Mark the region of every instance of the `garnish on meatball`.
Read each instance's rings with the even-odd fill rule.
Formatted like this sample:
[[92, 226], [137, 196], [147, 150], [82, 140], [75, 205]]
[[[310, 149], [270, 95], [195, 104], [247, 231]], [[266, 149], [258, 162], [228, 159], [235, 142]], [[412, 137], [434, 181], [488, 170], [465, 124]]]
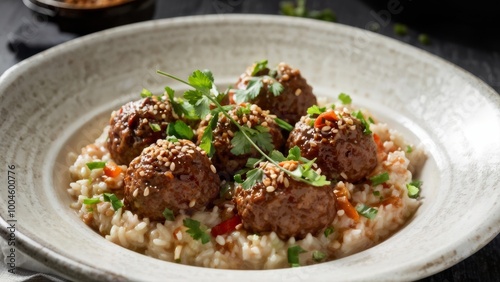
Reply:
[[164, 220], [163, 212], [167, 208], [177, 215], [182, 210], [187, 213], [202, 210], [218, 196], [219, 192], [220, 180], [214, 167], [204, 151], [190, 141], [181, 139], [174, 142], [160, 140], [143, 150], [144, 151], [129, 164], [124, 181], [125, 185], [124, 192], [125, 204], [131, 211], [152, 220]]
[[[329, 185], [317, 187], [294, 179], [274, 165], [264, 161], [259, 167], [263, 170], [263, 177], [262, 182], [257, 182], [252, 188], [244, 190], [242, 186], [236, 187], [234, 200], [244, 228], [253, 232], [269, 232], [274, 231], [280, 238], [285, 239], [292, 237], [299, 239], [304, 238], [308, 233], [315, 234], [332, 222], [336, 214], [336, 205], [333, 187]], [[284, 161], [279, 165], [291, 171], [297, 168], [298, 163], [294, 161]]]

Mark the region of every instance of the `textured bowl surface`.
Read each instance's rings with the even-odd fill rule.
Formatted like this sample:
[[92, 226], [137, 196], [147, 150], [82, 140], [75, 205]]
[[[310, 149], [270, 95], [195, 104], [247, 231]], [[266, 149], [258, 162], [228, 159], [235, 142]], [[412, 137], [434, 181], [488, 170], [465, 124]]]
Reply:
[[[0, 78], [1, 156], [5, 162], [0, 168], [1, 183], [7, 183], [7, 165], [15, 165], [16, 191], [17, 248], [60, 272], [63, 276], [80, 280], [109, 280], [154, 281], [168, 279], [227, 281], [252, 280], [256, 281], [335, 280], [414, 280], [440, 271], [467, 257], [490, 241], [500, 230], [500, 96], [485, 84], [468, 73], [440, 59], [414, 48], [370, 32], [340, 25], [309, 20], [270, 16], [225, 16], [215, 15], [148, 22], [109, 30], [71, 41], [26, 60], [10, 69]], [[224, 87], [234, 82], [248, 64], [267, 57], [273, 65], [285, 60], [300, 69], [318, 95], [335, 97], [340, 91], [349, 93], [357, 106], [368, 108], [376, 117], [402, 132], [413, 144], [423, 144], [429, 158], [417, 178], [424, 180], [422, 206], [406, 226], [383, 243], [360, 253], [334, 261], [306, 267], [266, 271], [237, 271], [206, 269], [170, 263], [147, 257], [110, 243], [85, 225], [69, 207], [71, 199], [66, 191], [69, 181], [67, 153], [76, 152], [99, 136], [111, 112], [125, 102], [138, 98], [142, 87], [158, 92], [167, 84], [178, 90], [186, 88], [154, 73], [158, 69], [177, 74], [184, 78], [195, 69], [211, 68], [217, 82]], [[2, 236], [7, 237], [7, 185], [1, 185], [0, 210]]]

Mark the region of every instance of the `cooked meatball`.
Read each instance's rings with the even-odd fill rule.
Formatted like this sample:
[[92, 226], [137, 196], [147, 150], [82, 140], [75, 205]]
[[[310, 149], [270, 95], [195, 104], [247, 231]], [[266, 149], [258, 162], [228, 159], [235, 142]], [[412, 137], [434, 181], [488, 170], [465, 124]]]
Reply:
[[219, 192], [220, 181], [215, 169], [204, 152], [191, 141], [183, 140], [173, 143], [166, 140], [160, 140], [144, 149], [142, 153], [131, 162], [127, 170], [124, 181], [125, 185], [124, 191], [125, 205], [134, 213], [152, 220], [164, 220], [163, 211], [167, 208], [173, 211], [176, 216], [182, 210], [187, 213], [202, 210], [216, 198]]
[[127, 103], [118, 110], [113, 112], [111, 116], [107, 145], [113, 160], [117, 163], [123, 165], [127, 165], [136, 157], [141, 153], [144, 148], [158, 140], [166, 137], [166, 129], [169, 123], [175, 120], [170, 102], [166, 101], [159, 101], [157, 97], [149, 97], [136, 101]]
[[[215, 153], [212, 157], [212, 161], [222, 178], [228, 179], [232, 179], [232, 175], [239, 170], [245, 167], [247, 161], [250, 157], [255, 158], [261, 158], [260, 153], [254, 148], [250, 146], [250, 153], [240, 154], [233, 154], [231, 151], [234, 147], [231, 142], [239, 130], [237, 126], [230, 121], [227, 117], [220, 113], [218, 117], [218, 121], [216, 127], [212, 132], [213, 136], [213, 144], [215, 149]], [[265, 129], [270, 135], [270, 140], [275, 150], [279, 149], [283, 146], [285, 141], [282, 135], [279, 127], [273, 119], [277, 116], [270, 115], [268, 111], [264, 111], [256, 105], [250, 104], [241, 104], [228, 111], [229, 115], [242, 126], [249, 127], [254, 130]], [[198, 144], [200, 144], [203, 132], [208, 123], [208, 119], [202, 121], [198, 130]], [[265, 153], [270, 151], [260, 147]]]
[[[336, 114], [331, 110], [319, 116], [316, 120], [307, 116], [302, 117], [290, 134], [287, 143], [287, 149], [296, 146], [300, 148], [302, 156], [308, 159], [312, 159], [317, 158], [316, 163], [326, 177], [331, 180], [343, 180], [351, 182], [357, 182], [362, 180], [377, 166], [377, 154], [376, 145], [371, 134], [364, 134], [364, 127], [360, 121], [352, 116], [345, 110], [341, 113]], [[330, 118], [322, 119], [329, 116]]]
[[[285, 120], [293, 125], [299, 120], [301, 116], [305, 115], [309, 107], [317, 103], [316, 98], [312, 91], [312, 88], [302, 76], [299, 70], [292, 67], [285, 63], [280, 63], [276, 70], [276, 79], [284, 88], [280, 95], [276, 96], [268, 89], [268, 85], [273, 81], [265, 78], [263, 80], [263, 86], [257, 97], [248, 102], [253, 103]], [[255, 67], [251, 65], [240, 77], [236, 85], [236, 89], [245, 89], [252, 78], [252, 73]], [[255, 74], [258, 76], [268, 76], [271, 71], [267, 68]]]
[[[261, 163], [260, 167], [263, 171], [263, 181], [256, 184], [250, 189], [244, 190], [241, 185], [236, 188], [234, 199], [238, 213], [242, 220], [244, 228], [253, 232], [267, 232], [274, 231], [280, 238], [285, 239], [292, 237], [299, 239], [303, 238], [309, 233], [314, 235], [332, 222], [336, 214], [336, 207], [334, 191], [331, 185], [319, 187], [312, 186], [303, 182], [297, 181], [290, 177], [273, 164]], [[297, 162], [287, 161], [279, 164], [292, 171], [297, 167]]]

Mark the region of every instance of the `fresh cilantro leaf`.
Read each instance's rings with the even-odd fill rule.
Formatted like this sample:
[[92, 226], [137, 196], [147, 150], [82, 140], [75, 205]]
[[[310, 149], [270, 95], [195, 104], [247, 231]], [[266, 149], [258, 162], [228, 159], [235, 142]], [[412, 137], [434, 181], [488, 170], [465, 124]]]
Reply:
[[287, 159], [290, 160], [298, 161], [301, 160], [301, 152], [299, 147], [297, 146], [295, 146], [290, 149], [289, 150]]
[[239, 184], [243, 183], [243, 181], [241, 175], [242, 174], [235, 174], [234, 177], [233, 176], [235, 182]]
[[342, 103], [343, 104], [345, 105], [353, 103], [352, 102], [352, 101], [351, 97], [347, 94], [344, 93], [340, 93], [338, 97], [338, 98]]
[[245, 181], [241, 183], [242, 188], [245, 190], [251, 189], [253, 186], [260, 182], [262, 182], [263, 176], [264, 175], [263, 170], [259, 168], [254, 168], [256, 169], [249, 170], [246, 174], [246, 179]]
[[409, 183], [409, 184], [414, 186], [418, 188], [421, 188], [421, 186], [423, 182], [420, 180], [413, 180], [413, 181]]
[[296, 245], [288, 248], [287, 253], [288, 263], [289, 263], [291, 267], [296, 267], [300, 266], [299, 258], [299, 254], [302, 253], [307, 252], [298, 245]]
[[122, 201], [119, 200], [115, 194], [109, 193], [104, 193], [103, 196], [105, 202], [110, 202], [114, 210], [116, 211], [122, 207], [123, 205]]
[[281, 152], [276, 150], [272, 150], [274, 151], [271, 151], [270, 155], [269, 155], [271, 158], [272, 159], [279, 163], [280, 162], [285, 161], [287, 160]]
[[324, 21], [333, 22], [337, 22], [337, 18], [336, 15], [331, 9], [327, 8], [320, 11], [314, 10], [309, 12], [308, 17], [311, 18]]
[[393, 29], [394, 33], [400, 36], [404, 36], [408, 34], [408, 27], [406, 25], [399, 23], [395, 23], [393, 27]]
[[144, 98], [151, 97], [153, 96], [152, 92], [147, 89], [143, 88], [140, 94], [141, 97]]
[[245, 102], [250, 101], [257, 97], [259, 94], [263, 86], [263, 83], [261, 78], [253, 78], [251, 79], [250, 79], [246, 88], [247, 89], [240, 89], [236, 90], [234, 95], [233, 98], [235, 102], [239, 104]]
[[204, 71], [196, 70], [189, 76], [188, 81], [191, 85], [191, 86], [200, 91], [204, 92], [208, 92], [212, 89], [212, 85], [213, 77], [212, 73], [208, 71]]
[[172, 143], [174, 143], [179, 142], [178, 138], [172, 135], [173, 136], [168, 136], [167, 135], [166, 140]]
[[190, 140], [192, 139], [194, 135], [193, 131], [187, 124], [180, 120], [177, 120], [174, 125], [174, 130], [175, 128], [176, 135], [178, 138]]
[[369, 219], [374, 219], [376, 216], [378, 212], [379, 211], [375, 208], [367, 206], [363, 204], [358, 204], [356, 207], [357, 212], [361, 215]]
[[262, 60], [255, 63], [255, 66], [251, 74], [251, 76], [254, 76], [261, 71], [267, 68], [267, 66], [268, 60]]
[[370, 123], [366, 121], [363, 115], [360, 110], [357, 111], [352, 113], [352, 117], [353, 116], [359, 120], [362, 124], [364, 129], [363, 128], [363, 133], [366, 135], [371, 134], [372, 132], [370, 129]]
[[313, 105], [307, 109], [307, 114], [311, 116], [318, 115], [319, 115], [326, 111], [326, 107], [320, 107], [316, 105]]
[[371, 118], [373, 117], [369, 117], [368, 120], [371, 124], [374, 124], [376, 122]]
[[201, 70], [201, 71], [213, 84], [214, 80], [213, 73], [209, 70], [207, 69]]
[[407, 153], [411, 153], [413, 150], [411, 146], [409, 145], [407, 145], [406, 151]]
[[235, 131], [233, 138], [231, 139], [231, 143], [233, 147], [230, 152], [234, 154], [235, 155], [240, 155], [250, 153], [251, 151], [252, 146], [248, 139], [244, 136], [243, 132], [239, 131], [237, 131], [236, 133]]
[[[256, 129], [260, 132], [256, 134], [251, 136], [251, 139], [262, 149], [267, 152], [269, 152], [273, 150], [274, 149], [274, 145], [272, 141], [272, 137], [270, 133], [269, 132], [270, 129], [268, 127], [260, 126], [256, 126]], [[252, 137], [256, 137], [254, 141]]]
[[315, 262], [320, 262], [325, 259], [326, 255], [326, 254], [320, 251], [315, 250], [312, 254], [312, 257]]
[[292, 125], [285, 121], [277, 117], [274, 119], [277, 125], [281, 128], [287, 131], [290, 131], [294, 129], [294, 127]]
[[236, 109], [236, 113], [238, 117], [242, 117], [243, 115], [247, 115], [251, 114], [252, 110], [251, 112], [250, 105], [248, 104], [244, 105], [246, 106], [241, 106]]
[[203, 95], [200, 91], [194, 90], [189, 90], [185, 91], [183, 96], [190, 104], [195, 105], [201, 98], [202, 100]]
[[187, 218], [183, 220], [183, 225], [188, 228], [186, 231], [189, 235], [190, 234], [193, 239], [196, 240], [200, 239], [203, 245], [210, 241], [210, 236], [204, 229], [206, 228], [202, 228], [200, 222], [196, 220], [194, 220], [190, 218]]
[[333, 233], [334, 232], [334, 228], [331, 226], [327, 228], [324, 230], [324, 236], [327, 237]]
[[389, 175], [386, 171], [385, 173], [380, 174], [370, 178], [371, 183], [375, 186], [383, 183], [389, 180]]
[[162, 214], [165, 218], [165, 219], [169, 221], [173, 221], [175, 220], [175, 216], [173, 212], [173, 211], [168, 208], [165, 208]]
[[246, 167], [252, 168], [255, 167], [256, 164], [264, 160], [264, 158], [259, 158], [261, 159], [255, 158], [248, 158], [247, 162], [246, 163]]
[[283, 92], [284, 88], [282, 84], [276, 81], [272, 83], [267, 87], [274, 96], [278, 96]]
[[159, 124], [155, 123], [149, 123], [150, 128], [154, 131], [152, 132], [156, 132], [161, 131], [161, 128]]
[[[212, 130], [211, 126], [208, 126], [204, 129], [199, 147], [207, 153], [208, 157], [212, 157], [215, 152], [215, 148], [212, 142], [213, 138]], [[212, 119], [217, 119], [216, 117], [212, 117]]]

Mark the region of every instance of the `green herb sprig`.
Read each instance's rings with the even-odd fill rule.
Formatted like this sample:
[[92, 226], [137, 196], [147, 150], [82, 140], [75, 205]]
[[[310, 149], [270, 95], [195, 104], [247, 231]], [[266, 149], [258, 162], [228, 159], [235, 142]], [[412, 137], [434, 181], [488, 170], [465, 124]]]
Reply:
[[[293, 171], [287, 170], [279, 165], [280, 160], [275, 160], [265, 153], [258, 145], [262, 146], [266, 151], [270, 151], [272, 143], [268, 140], [263, 135], [267, 129], [265, 127], [253, 129], [241, 125], [232, 118], [225, 107], [220, 104], [217, 98], [220, 94], [215, 85], [212, 73], [208, 70], [195, 70], [188, 78], [188, 82], [168, 73], [158, 70], [157, 73], [175, 80], [194, 88], [193, 90], [189, 90], [184, 93], [184, 98], [194, 105], [195, 110], [200, 117], [205, 118], [210, 112], [212, 116], [206, 129], [204, 130], [200, 146], [210, 157], [214, 152], [214, 148], [212, 142], [212, 130], [216, 127], [219, 113], [221, 113], [237, 127], [240, 133], [235, 133], [233, 146], [238, 148], [235, 153], [247, 152], [248, 148], [252, 147], [262, 155], [264, 159], [273, 164], [281, 170], [295, 179], [306, 183], [313, 186], [320, 186], [329, 185], [331, 181], [327, 181], [325, 176], [319, 174], [311, 168], [315, 160], [307, 160], [306, 164], [301, 164]], [[252, 186], [257, 182], [262, 181], [263, 173], [260, 168], [256, 168], [247, 172], [247, 180], [251, 181], [246, 182], [245, 187]], [[289, 160], [304, 161], [300, 156], [300, 150], [296, 147], [289, 155]], [[211, 112], [210, 108], [211, 104], [215, 105], [216, 109]]]
[[267, 80], [271, 82], [267, 87], [270, 92], [275, 96], [279, 96], [283, 92], [284, 88], [282, 84], [280, 83], [271, 75], [256, 76], [259, 72], [267, 68], [268, 60], [263, 60], [255, 63], [254, 69], [251, 74], [252, 76], [248, 82], [246, 89], [239, 89], [235, 91], [233, 98], [236, 103], [241, 103], [250, 101], [256, 98], [259, 94], [264, 86], [264, 80]]

